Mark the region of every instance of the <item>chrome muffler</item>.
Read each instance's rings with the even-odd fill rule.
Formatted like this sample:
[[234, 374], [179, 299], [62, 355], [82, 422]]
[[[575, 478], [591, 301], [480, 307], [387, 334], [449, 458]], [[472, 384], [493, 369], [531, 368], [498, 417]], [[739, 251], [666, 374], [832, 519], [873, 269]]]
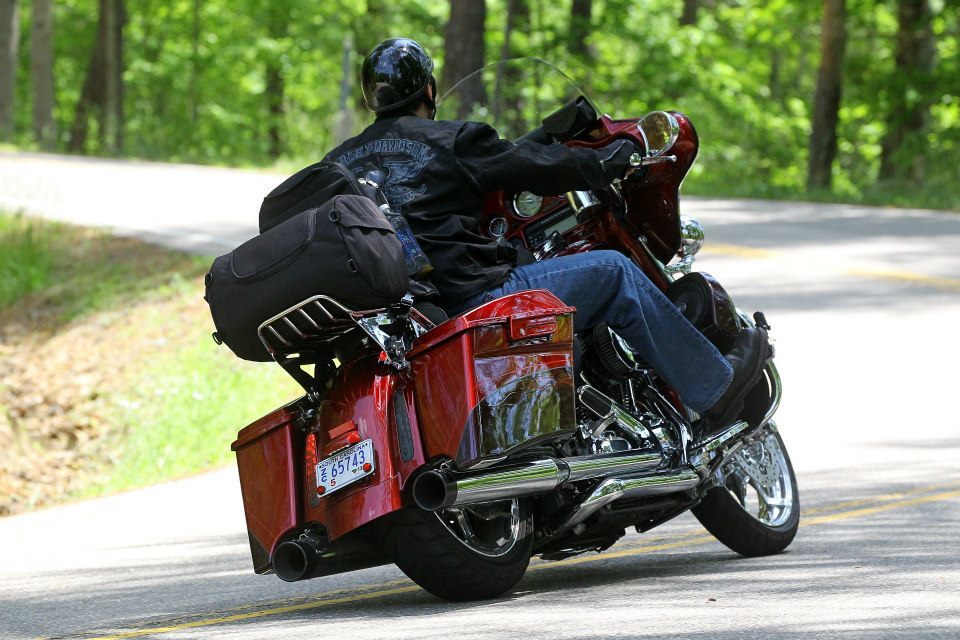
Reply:
[[659, 453], [637, 454], [607, 454], [559, 459], [547, 458], [473, 474], [458, 474], [446, 469], [436, 469], [420, 474], [413, 483], [412, 496], [416, 504], [423, 509], [433, 511], [462, 505], [531, 496], [549, 492], [563, 483], [609, 476], [637, 474], [653, 470], [661, 464], [662, 458]]

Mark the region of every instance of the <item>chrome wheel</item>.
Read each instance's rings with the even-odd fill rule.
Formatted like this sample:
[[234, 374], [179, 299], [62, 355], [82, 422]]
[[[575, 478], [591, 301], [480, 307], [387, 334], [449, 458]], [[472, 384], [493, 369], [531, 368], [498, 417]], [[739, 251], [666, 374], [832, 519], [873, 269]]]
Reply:
[[503, 556], [509, 553], [525, 535], [519, 502], [517, 499], [467, 505], [440, 511], [435, 514], [447, 530], [461, 543], [472, 551], [482, 556], [494, 558]]
[[760, 436], [745, 444], [735, 455], [724, 469], [726, 476], [725, 487], [747, 514], [767, 526], [778, 527], [787, 522], [793, 514], [795, 493], [790, 467], [774, 427], [767, 427]]

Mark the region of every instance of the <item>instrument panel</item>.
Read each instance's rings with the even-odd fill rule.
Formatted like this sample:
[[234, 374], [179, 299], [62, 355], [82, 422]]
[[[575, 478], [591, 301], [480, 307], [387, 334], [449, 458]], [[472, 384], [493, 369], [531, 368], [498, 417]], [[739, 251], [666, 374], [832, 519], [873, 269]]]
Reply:
[[[497, 194], [487, 202], [486, 211], [488, 216], [484, 230], [492, 238], [508, 242], [515, 246], [523, 246], [535, 252], [545, 251], [550, 252], [564, 244], [563, 236], [585, 222], [601, 204], [595, 193], [582, 191], [556, 196], [537, 196], [529, 192], [522, 192], [515, 194]], [[552, 238], [552, 243], [545, 249]]]

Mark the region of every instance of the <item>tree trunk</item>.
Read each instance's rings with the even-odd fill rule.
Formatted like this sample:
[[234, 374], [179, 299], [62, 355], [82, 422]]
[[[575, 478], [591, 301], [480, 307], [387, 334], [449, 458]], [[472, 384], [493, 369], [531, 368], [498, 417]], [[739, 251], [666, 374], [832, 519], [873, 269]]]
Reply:
[[90, 117], [97, 117], [99, 129], [99, 146], [101, 150], [117, 154], [123, 149], [123, 127], [124, 123], [122, 82], [123, 66], [122, 52], [123, 32], [126, 17], [123, 0], [99, 0], [100, 14], [95, 42], [80, 98], [77, 105], [68, 145], [69, 152], [86, 152]]
[[0, 140], [6, 141], [12, 138], [14, 121], [14, 103], [15, 83], [19, 48], [20, 24], [17, 0], [0, 0]]
[[199, 107], [201, 100], [199, 93], [200, 61], [200, 47], [202, 31], [202, 20], [203, 0], [194, 0], [192, 5], [191, 52], [191, 64], [189, 84], [190, 104], [190, 116], [191, 124], [196, 127], [199, 117]]
[[821, 38], [821, 61], [817, 79], [813, 108], [812, 129], [810, 138], [807, 183], [807, 189], [830, 188], [832, 183], [832, 166], [837, 150], [837, 128], [841, 98], [842, 70], [846, 36], [845, 22], [846, 16], [845, 0], [825, 0]]
[[353, 36], [348, 32], [344, 37], [342, 45], [341, 72], [342, 72], [338, 110], [334, 123], [332, 145], [338, 145], [351, 136], [353, 132], [354, 120], [351, 108], [352, 85], [351, 80], [355, 74], [351, 61], [351, 55], [353, 48]]
[[[498, 123], [503, 112], [517, 113], [521, 112], [521, 100], [520, 85], [524, 80], [518, 74], [519, 69], [513, 65], [499, 65], [496, 71], [493, 106], [494, 121]], [[529, 34], [530, 16], [530, 8], [527, 0], [507, 0], [507, 14], [504, 27], [503, 42], [499, 58], [503, 60], [525, 55], [525, 52], [516, 51], [511, 42], [513, 34], [520, 29]]]
[[279, 61], [275, 60], [267, 64], [265, 83], [268, 111], [268, 153], [271, 159], [279, 159], [283, 152], [282, 126], [284, 117], [284, 96], [285, 86], [283, 74]]
[[101, 147], [111, 153], [119, 154], [123, 148], [124, 113], [123, 108], [123, 31], [126, 20], [123, 0], [101, 0], [101, 18], [105, 23], [105, 37], [103, 55], [104, 100], [101, 123]]
[[104, 101], [103, 57], [104, 23], [101, 19], [80, 97], [76, 106], [67, 149], [70, 153], [82, 153], [86, 152], [90, 116], [99, 115]]
[[936, 62], [936, 44], [932, 26], [932, 13], [929, 0], [900, 0], [898, 6], [899, 29], [896, 38], [895, 56], [896, 70], [894, 81], [890, 85], [891, 104], [887, 122], [887, 131], [882, 141], [881, 154], [880, 180], [911, 178], [920, 181], [923, 173], [922, 155], [918, 155], [911, 163], [897, 156], [906, 140], [912, 136], [918, 136], [927, 127], [931, 102], [929, 91]]
[[33, 0], [32, 7], [31, 50], [31, 82], [33, 98], [33, 126], [35, 138], [43, 149], [51, 149], [56, 135], [53, 111], [55, 100], [54, 74], [53, 17], [53, 0]]
[[[265, 79], [265, 92], [268, 114], [268, 154], [271, 159], [279, 159], [284, 151], [283, 129], [285, 117], [285, 81], [283, 63], [279, 51], [282, 47], [278, 47], [266, 58]], [[267, 26], [268, 36], [275, 41], [287, 38], [290, 9], [289, 3], [276, 0], [270, 0], [267, 10]]]
[[684, 0], [682, 13], [679, 22], [680, 26], [686, 26], [695, 25], [697, 22], [698, 13], [701, 4], [701, 0]]
[[[449, 90], [460, 80], [484, 65], [484, 36], [486, 9], [484, 0], [450, 0], [450, 16], [444, 30], [445, 45], [444, 50], [444, 65], [442, 77], [443, 91]], [[485, 89], [481, 83], [474, 83], [463, 95], [463, 100], [459, 107], [458, 117], [466, 117], [472, 105], [485, 101]]]
[[570, 17], [571, 17], [569, 34], [570, 40], [570, 49], [571, 53], [584, 57], [592, 57], [593, 52], [586, 41], [590, 34], [592, 29], [591, 21], [592, 19], [592, 0], [573, 0], [571, 7]]

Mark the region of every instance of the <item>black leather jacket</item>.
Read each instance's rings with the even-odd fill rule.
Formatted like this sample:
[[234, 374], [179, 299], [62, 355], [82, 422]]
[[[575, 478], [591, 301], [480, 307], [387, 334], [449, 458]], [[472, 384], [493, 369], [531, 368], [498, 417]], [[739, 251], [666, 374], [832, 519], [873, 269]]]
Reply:
[[525, 141], [518, 144], [500, 138], [490, 126], [476, 122], [439, 121], [408, 115], [378, 119], [359, 135], [342, 143], [324, 158], [344, 164], [358, 177], [379, 170], [384, 178], [381, 186], [393, 210], [403, 214], [434, 267], [431, 277], [445, 304], [452, 304], [501, 284], [518, 261], [515, 249], [481, 234], [479, 221], [485, 194], [494, 190], [531, 191], [541, 196], [602, 187], [625, 174], [634, 145], [622, 141], [597, 150]]

